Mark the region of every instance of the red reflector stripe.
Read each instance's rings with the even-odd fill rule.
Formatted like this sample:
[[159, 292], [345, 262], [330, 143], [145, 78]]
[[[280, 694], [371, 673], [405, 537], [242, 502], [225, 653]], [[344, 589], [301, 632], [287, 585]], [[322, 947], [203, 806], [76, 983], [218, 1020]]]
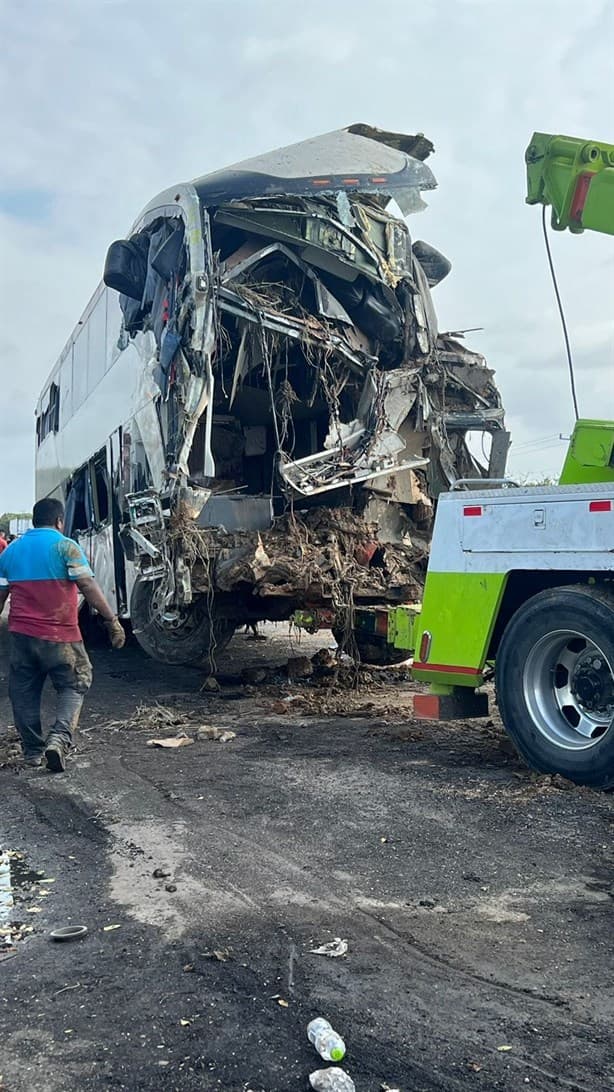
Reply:
[[463, 516], [473, 517], [482, 516], [483, 512], [482, 506], [465, 506], [463, 509]]
[[589, 188], [595, 172], [584, 172], [578, 177], [575, 190], [572, 199], [570, 207], [570, 220], [580, 223], [584, 209], [588, 194]]
[[379, 184], [387, 182], [387, 177], [372, 177], [370, 181], [375, 184]]
[[612, 511], [612, 501], [608, 500], [594, 500], [589, 503], [589, 512], [607, 512]]
[[312, 179], [312, 183], [314, 186], [323, 185], [330, 185], [331, 183], [331, 179]]
[[342, 180], [343, 184], [350, 185], [358, 185], [359, 183], [359, 179], [357, 178], [345, 178]]
[[482, 674], [482, 669], [464, 666], [435, 664], [419, 662], [414, 661], [413, 668], [415, 670], [434, 672], [445, 672], [453, 674], [458, 674], [474, 676], [478, 676]]

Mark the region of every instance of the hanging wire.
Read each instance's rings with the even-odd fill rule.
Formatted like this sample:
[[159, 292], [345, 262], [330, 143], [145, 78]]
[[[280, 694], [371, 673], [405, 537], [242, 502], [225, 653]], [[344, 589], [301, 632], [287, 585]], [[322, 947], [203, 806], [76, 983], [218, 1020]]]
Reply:
[[548, 261], [562, 326], [567, 356], [571, 392], [575, 417], [577, 422], [579, 414], [575, 383], [574, 369], [568, 331], [553, 262], [547, 229], [546, 218], [546, 206], [542, 205], [542, 223], [543, 233]]

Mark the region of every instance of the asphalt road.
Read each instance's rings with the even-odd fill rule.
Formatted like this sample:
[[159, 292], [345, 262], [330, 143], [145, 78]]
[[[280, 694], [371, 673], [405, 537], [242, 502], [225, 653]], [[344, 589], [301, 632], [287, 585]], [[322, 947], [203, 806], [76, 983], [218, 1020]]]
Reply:
[[[221, 692], [203, 694], [198, 671], [162, 669], [133, 649], [95, 653], [95, 684], [87, 703], [79, 746], [65, 776], [26, 770], [11, 761], [9, 729], [0, 728], [0, 842], [12, 851], [16, 905], [12, 917], [33, 929], [0, 956], [0, 1088], [5, 1092], [100, 1092], [108, 1090], [286, 1092], [305, 1089], [319, 1059], [305, 1037], [306, 1022], [316, 1015], [326, 1015], [348, 1042], [346, 1066], [360, 1092], [397, 1088], [405, 1092], [612, 1090], [614, 861], [612, 798], [530, 775], [512, 753], [496, 723], [417, 726], [409, 717], [410, 686], [403, 681], [365, 694], [332, 694], [306, 682], [285, 684], [282, 677], [245, 692], [235, 676], [248, 660], [279, 664], [289, 655], [285, 638], [259, 644], [237, 635], [223, 664]], [[226, 743], [203, 740], [172, 751], [147, 747], [148, 738], [177, 731], [147, 712], [156, 701], [204, 726], [229, 727], [237, 737]], [[52, 944], [48, 930], [67, 924], [86, 924], [88, 937], [71, 945]], [[309, 951], [334, 937], [348, 939], [348, 956], [332, 960]], [[3, 724], [11, 723], [5, 683], [0, 679]], [[279, 697], [304, 695], [284, 714]]]

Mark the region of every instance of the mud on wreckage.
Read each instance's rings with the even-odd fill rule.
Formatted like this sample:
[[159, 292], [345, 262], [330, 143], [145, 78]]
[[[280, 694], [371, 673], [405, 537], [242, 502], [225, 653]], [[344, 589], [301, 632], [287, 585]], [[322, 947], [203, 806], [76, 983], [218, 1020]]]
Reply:
[[[500, 396], [483, 358], [452, 336], [438, 333], [431, 291], [449, 272], [450, 262], [426, 242], [413, 241], [405, 218], [425, 207], [420, 194], [437, 185], [425, 161], [434, 148], [427, 139], [355, 125], [244, 162], [165, 192], [149, 204], [128, 239], [112, 244], [107, 256], [104, 283], [119, 292], [125, 336], [150, 345], [149, 371], [159, 429], [157, 448], [149, 438], [144, 488], [125, 497], [124, 547], [138, 574], [129, 606], [136, 634], [148, 653], [167, 662], [193, 662], [216, 654], [240, 623], [285, 619], [304, 606], [330, 611], [337, 632], [348, 632], [352, 603], [400, 602], [418, 596], [428, 551], [434, 499], [457, 478], [502, 477], [507, 447]], [[466, 443], [468, 431], [492, 434], [489, 466], [480, 465]]]

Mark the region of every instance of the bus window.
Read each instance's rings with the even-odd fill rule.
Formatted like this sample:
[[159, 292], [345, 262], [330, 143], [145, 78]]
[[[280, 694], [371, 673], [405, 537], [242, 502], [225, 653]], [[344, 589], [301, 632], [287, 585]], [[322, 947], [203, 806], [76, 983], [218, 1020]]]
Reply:
[[103, 377], [106, 369], [106, 328], [107, 324], [106, 303], [103, 293], [88, 318], [89, 338], [88, 351], [87, 388], [88, 394], [92, 391]]
[[72, 537], [79, 532], [85, 532], [93, 526], [93, 515], [88, 467], [82, 468], [74, 474], [69, 485], [65, 507], [64, 532], [68, 537]]
[[104, 297], [106, 301], [106, 353], [105, 370], [108, 371], [116, 361], [120, 354], [119, 342], [122, 328], [122, 314], [117, 293], [105, 289]]
[[95, 526], [100, 526], [108, 522], [110, 513], [109, 492], [109, 479], [106, 464], [106, 451], [99, 452], [90, 465], [90, 482], [92, 493], [92, 502]]
[[60, 427], [64, 427], [72, 415], [72, 343], [68, 348], [64, 357], [61, 363], [59, 376], [60, 398]]
[[36, 424], [37, 440], [39, 446], [48, 434], [58, 431], [60, 422], [60, 393], [58, 385], [53, 382], [50, 385], [45, 398], [42, 403], [41, 412], [37, 418]]
[[73, 412], [77, 411], [87, 396], [87, 386], [89, 323], [81, 328], [73, 346]]

